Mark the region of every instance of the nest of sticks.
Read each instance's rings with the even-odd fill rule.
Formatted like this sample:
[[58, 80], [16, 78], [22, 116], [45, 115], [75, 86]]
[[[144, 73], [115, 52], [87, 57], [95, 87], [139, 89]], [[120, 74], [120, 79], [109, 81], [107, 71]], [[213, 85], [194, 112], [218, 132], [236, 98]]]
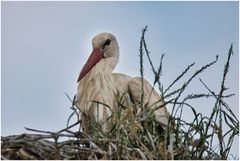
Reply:
[[[149, 145], [147, 141], [141, 140], [142, 147], [129, 146], [130, 142], [134, 142], [137, 136], [136, 125], [131, 126], [135, 128], [130, 131], [125, 131], [127, 134], [117, 140], [115, 139], [110, 139], [109, 136], [105, 137], [99, 137], [104, 133], [95, 133], [95, 136], [90, 138], [82, 132], [79, 131], [75, 132], [71, 131], [70, 128], [80, 125], [80, 120], [78, 122], [71, 126], [62, 130], [55, 132], [44, 131], [27, 128], [26, 129], [34, 132], [39, 134], [35, 134], [25, 133], [20, 135], [16, 135], [1, 137], [1, 159], [4, 160], [46, 160], [83, 160], [102, 159], [106, 160], [113, 159], [165, 159], [170, 158], [169, 152], [165, 151], [164, 144], [160, 142], [158, 149], [160, 155], [162, 152], [162, 156], [154, 156], [151, 151], [152, 147], [156, 149], [155, 144], [153, 139], [151, 140], [153, 145]], [[149, 137], [152, 139], [153, 136], [149, 133]], [[119, 134], [124, 131], [117, 131], [119, 132]], [[131, 140], [124, 140], [129, 139]]]
[[99, 147], [98, 145], [94, 143], [94, 140], [86, 139], [80, 139], [77, 137], [70, 139], [66, 141], [56, 141], [56, 137], [60, 137], [55, 134], [44, 135], [42, 134], [29, 134], [23, 133], [25, 134], [2, 137], [2, 142], [1, 159], [8, 160], [67, 160], [77, 160], [82, 159], [80, 160], [97, 159], [115, 159], [113, 154], [116, 153], [116, 142], [109, 140], [97, 140], [98, 144], [103, 146]]

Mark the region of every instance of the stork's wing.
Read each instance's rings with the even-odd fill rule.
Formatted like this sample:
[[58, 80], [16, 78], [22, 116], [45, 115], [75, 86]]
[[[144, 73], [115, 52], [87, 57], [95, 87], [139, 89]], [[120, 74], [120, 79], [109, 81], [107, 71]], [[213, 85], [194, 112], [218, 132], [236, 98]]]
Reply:
[[[149, 107], [152, 109], [159, 107], [158, 109], [154, 111], [155, 117], [155, 119], [159, 122], [164, 125], [167, 125], [168, 123], [169, 114], [165, 106], [162, 107], [161, 107], [163, 105], [164, 103], [163, 99], [161, 97], [155, 90], [148, 82], [148, 81], [144, 79], [143, 82], [143, 87], [144, 93], [143, 98], [143, 102], [144, 106], [147, 102], [148, 103], [147, 107]], [[128, 85], [130, 92], [131, 96], [135, 103], [140, 103], [141, 101], [142, 86], [141, 77], [136, 77], [131, 79]]]

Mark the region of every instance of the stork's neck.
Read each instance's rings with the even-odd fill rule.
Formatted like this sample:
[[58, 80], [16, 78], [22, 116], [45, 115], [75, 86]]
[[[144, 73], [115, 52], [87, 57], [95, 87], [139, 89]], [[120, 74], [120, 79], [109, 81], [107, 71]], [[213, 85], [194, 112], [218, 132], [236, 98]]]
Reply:
[[[114, 96], [117, 92], [114, 83], [112, 71], [113, 71], [118, 61], [118, 58], [114, 58], [113, 57], [109, 58], [104, 58], [99, 61], [79, 82], [78, 86], [78, 90], [79, 94], [78, 94], [80, 102], [79, 102], [81, 106], [85, 106], [84, 104], [88, 102], [93, 100], [103, 102], [111, 106], [113, 106], [113, 99], [109, 100], [109, 98], [114, 98]], [[86, 108], [88, 109], [91, 105], [87, 105]]]
[[105, 68], [109, 68], [109, 71], [111, 68], [111, 72], [114, 70], [118, 62], [119, 58], [117, 57], [109, 57], [111, 58], [106, 58], [102, 59], [105, 61]]
[[104, 62], [104, 68], [108, 70], [108, 69], [112, 71], [111, 72], [114, 70], [118, 62], [119, 58], [119, 49], [117, 45], [114, 49], [110, 49], [104, 53], [104, 55], [105, 57], [100, 61]]

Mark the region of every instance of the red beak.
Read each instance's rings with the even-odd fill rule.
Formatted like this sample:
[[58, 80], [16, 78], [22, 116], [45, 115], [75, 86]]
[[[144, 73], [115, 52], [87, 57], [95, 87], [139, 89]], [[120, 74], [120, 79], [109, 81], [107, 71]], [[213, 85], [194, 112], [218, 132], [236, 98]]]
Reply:
[[78, 83], [93, 67], [103, 58], [103, 54], [101, 50], [99, 49], [101, 48], [94, 48], [86, 63], [83, 68], [81, 72], [77, 81]]

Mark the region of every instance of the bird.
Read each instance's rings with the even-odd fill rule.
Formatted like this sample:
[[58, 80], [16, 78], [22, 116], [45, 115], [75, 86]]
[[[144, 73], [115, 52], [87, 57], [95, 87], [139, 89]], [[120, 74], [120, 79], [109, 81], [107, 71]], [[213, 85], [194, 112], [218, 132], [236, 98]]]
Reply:
[[106, 132], [110, 129], [113, 123], [110, 118], [112, 114], [117, 108], [117, 96], [125, 94], [124, 101], [128, 106], [134, 103], [141, 103], [141, 99], [144, 104], [148, 103], [151, 108], [162, 107], [154, 111], [155, 119], [163, 126], [167, 126], [169, 117], [169, 113], [164, 105], [164, 101], [161, 97], [150, 84], [147, 80], [143, 79], [143, 89], [144, 93], [143, 98], [141, 95], [142, 91], [141, 84], [142, 86], [142, 81], [141, 77], [132, 77], [122, 73], [113, 73], [113, 69], [114, 70], [119, 60], [119, 55], [120, 55], [118, 42], [115, 36], [111, 33], [105, 32], [100, 33], [93, 37], [92, 42], [92, 51], [81, 71], [78, 77], [77, 81], [76, 106], [81, 112], [82, 130], [89, 135], [92, 131], [91, 121], [98, 121], [101, 125], [102, 130]]

